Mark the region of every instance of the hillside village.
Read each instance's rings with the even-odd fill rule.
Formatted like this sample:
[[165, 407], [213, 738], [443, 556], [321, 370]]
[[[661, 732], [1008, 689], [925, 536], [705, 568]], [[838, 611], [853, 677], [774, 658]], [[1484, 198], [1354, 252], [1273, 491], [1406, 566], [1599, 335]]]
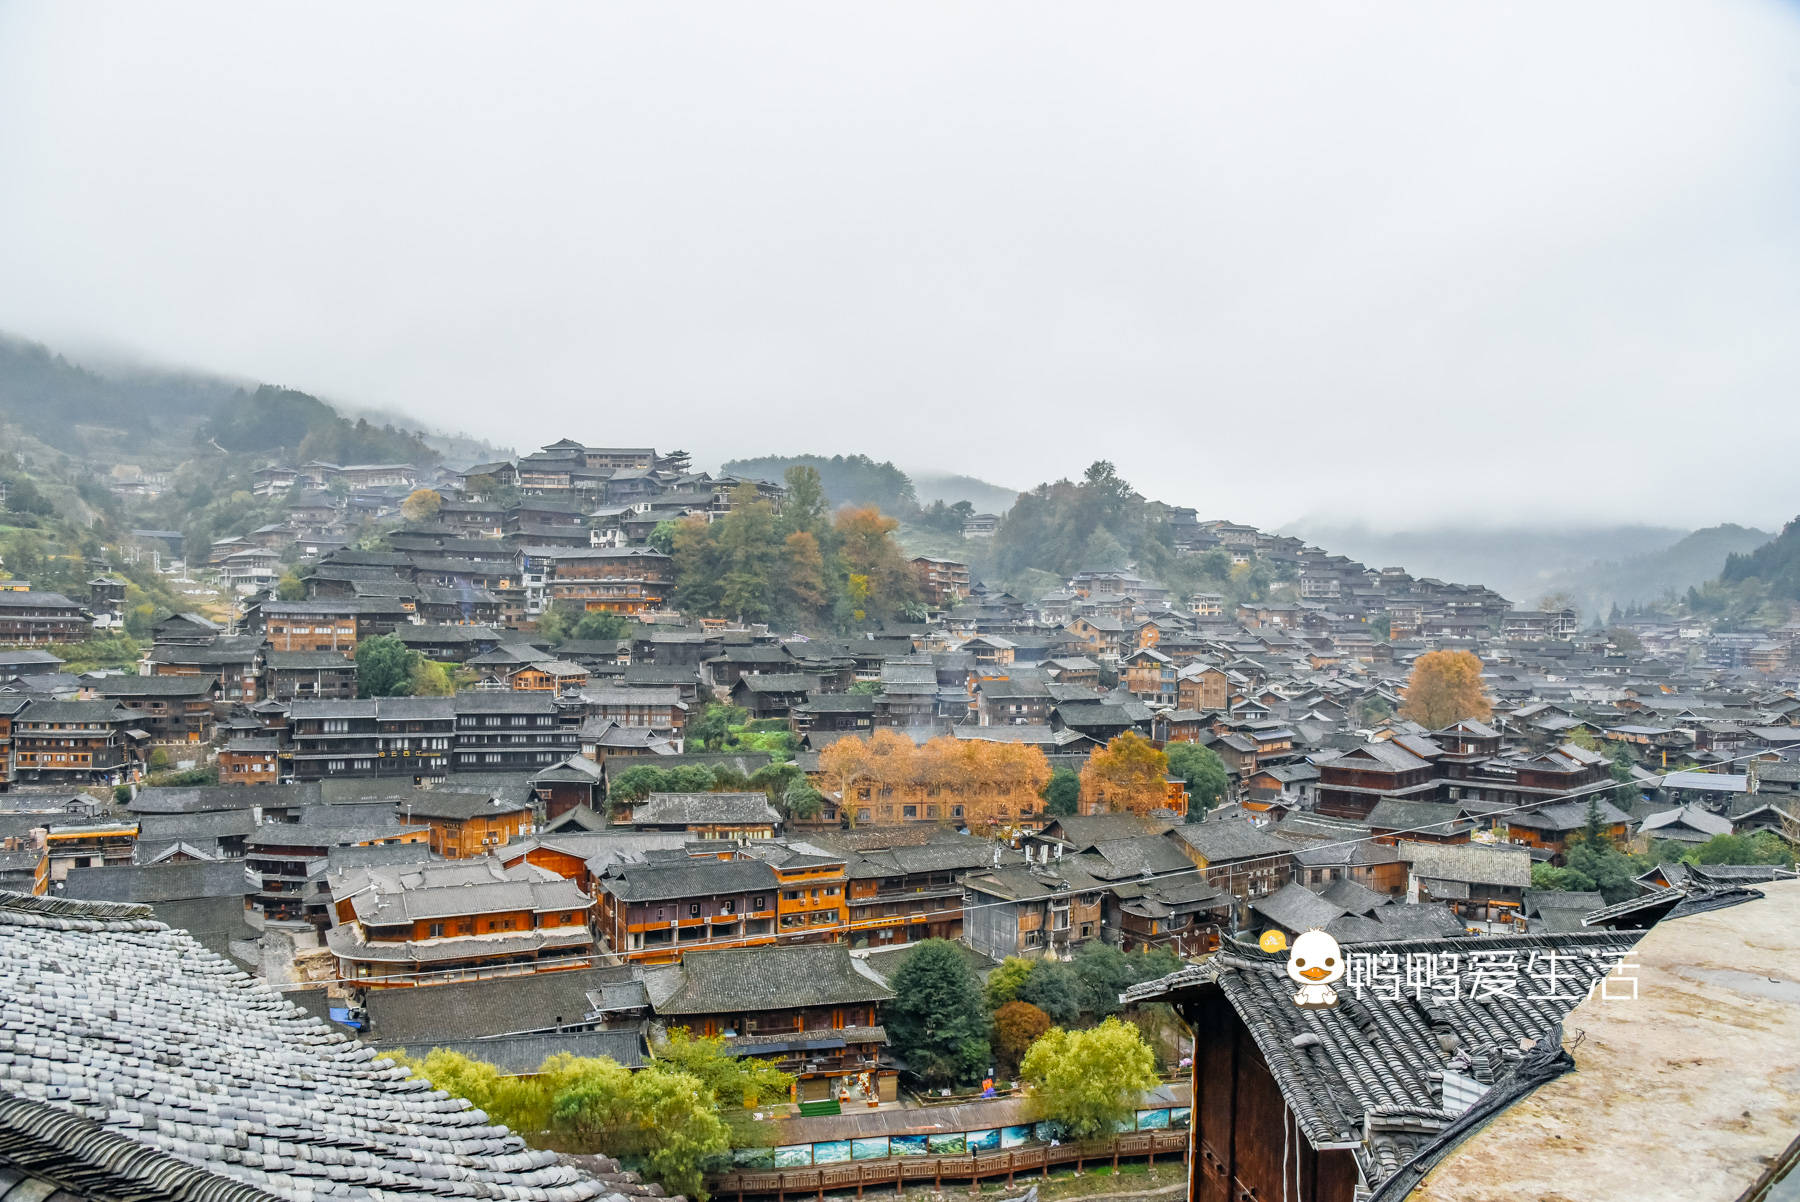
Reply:
[[0, 2], [0, 464], [0, 1202], [1800, 1202], [1800, 478], [1779, 465], [1800, 439], [1799, 4], [1195, 5], [396, 3], [333, 5]]
[[[1073, 1163], [1187, 1158], [1199, 1104], [1183, 1061], [1229, 1077], [1202, 1032], [1257, 1017], [1218, 1002], [1258, 973], [1257, 934], [1327, 931], [1347, 950], [1570, 948], [1592, 966], [1680, 906], [1791, 875], [1800, 831], [1800, 620], [1749, 633], [1646, 612], [1598, 627], [1570, 608], [1519, 608], [1490, 589], [1361, 564], [1302, 541], [1137, 497], [1098, 463], [1072, 496], [1109, 496], [1153, 531], [1133, 562], [1082, 565], [1034, 593], [989, 580], [1015, 517], [938, 504], [900, 523], [872, 506], [836, 505], [803, 463], [773, 480], [698, 471], [685, 453], [561, 440], [524, 456], [463, 466], [263, 462], [248, 477], [263, 522], [199, 544], [181, 531], [136, 527], [83, 562], [84, 593], [0, 584], [0, 881], [18, 914], [86, 915], [84, 931], [137, 914], [186, 931], [187, 950], [238, 967], [361, 1046], [452, 1054], [522, 1075], [557, 1053], [652, 1068], [681, 1031], [778, 1074], [772, 1121], [703, 1175], [711, 1192], [783, 1196], [790, 1189], [901, 1181], [895, 1158], [924, 1155], [941, 1176]], [[1156, 1070], [1110, 1144], [1061, 1143], [1018, 1093], [1032, 1039], [1003, 1048], [1021, 1006], [1044, 1024], [1105, 1033], [1123, 992]], [[917, 1014], [915, 977], [942, 947], [970, 986], [964, 1020], [995, 1035], [964, 1056], [939, 1048]], [[1376, 1188], [1392, 1173], [1391, 1131], [1307, 1131], [1316, 1149], [1361, 1141], [1350, 1162], [1308, 1170]], [[939, 1092], [957, 1100], [956, 1141], [920, 1134], [920, 1103]], [[1190, 1046], [1144, 1019], [1149, 1004], [1174, 1006], [1196, 1033]], [[903, 539], [925, 530], [967, 555], [908, 554]], [[163, 486], [140, 474], [113, 487], [127, 507]], [[93, 640], [126, 637], [133, 655], [94, 665]], [[1541, 1033], [1568, 1009], [1552, 1005], [1515, 1021]]]

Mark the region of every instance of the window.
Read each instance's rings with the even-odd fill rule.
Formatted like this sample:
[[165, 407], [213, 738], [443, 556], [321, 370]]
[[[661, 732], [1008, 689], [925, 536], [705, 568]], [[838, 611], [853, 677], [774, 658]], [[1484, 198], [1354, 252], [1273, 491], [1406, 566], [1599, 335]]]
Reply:
[[445, 925], [440, 922], [430, 924], [429, 929], [429, 936], [433, 938], [443, 937], [445, 930]]
[[701, 907], [698, 903], [690, 905], [689, 910], [690, 917], [698, 919], [701, 915]]
[[911, 804], [903, 805], [903, 818], [916, 819], [918, 816], [918, 809], [917, 805]]
[[761, 895], [753, 897], [753, 910], [760, 911], [766, 909], [766, 898]]

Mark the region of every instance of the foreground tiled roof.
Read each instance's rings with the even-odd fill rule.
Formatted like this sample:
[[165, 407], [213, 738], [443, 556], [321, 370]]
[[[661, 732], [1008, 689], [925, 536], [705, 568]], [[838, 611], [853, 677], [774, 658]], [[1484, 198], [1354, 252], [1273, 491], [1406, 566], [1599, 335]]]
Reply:
[[[0, 1094], [83, 1119], [94, 1124], [45, 1128], [72, 1169], [103, 1174], [90, 1196], [234, 1199], [253, 1195], [197, 1186], [228, 1179], [285, 1199], [505, 1198], [512, 1202], [585, 1202], [611, 1193], [608, 1184], [528, 1146], [463, 1100], [450, 1097], [307, 1014], [182, 933], [153, 920], [147, 907], [0, 894]], [[110, 1177], [92, 1167], [116, 1163], [119, 1136], [205, 1171], [169, 1187], [137, 1189], [125, 1168]]]
[[[1500, 1081], [1539, 1043], [1552, 1043], [1567, 1012], [1637, 939], [1636, 933], [1585, 932], [1456, 940], [1417, 940], [1361, 945], [1356, 953], [1397, 958], [1396, 971], [1404, 975], [1409, 956], [1436, 956], [1457, 984], [1453, 996], [1354, 988], [1338, 984], [1339, 1005], [1329, 1010], [1304, 1010], [1293, 1004], [1294, 983], [1285, 975], [1285, 955], [1265, 956], [1240, 944], [1162, 979], [1132, 987], [1121, 999], [1129, 1003], [1174, 999], [1193, 991], [1219, 989], [1248, 1030], [1308, 1141], [1314, 1148], [1354, 1146], [1366, 1180], [1377, 1184], [1454, 1120], [1459, 1111], [1444, 1094], [1444, 1072], [1451, 1069], [1485, 1089]], [[1552, 994], [1539, 973], [1551, 962], [1561, 974]], [[1478, 973], [1482, 988], [1470, 987]]]

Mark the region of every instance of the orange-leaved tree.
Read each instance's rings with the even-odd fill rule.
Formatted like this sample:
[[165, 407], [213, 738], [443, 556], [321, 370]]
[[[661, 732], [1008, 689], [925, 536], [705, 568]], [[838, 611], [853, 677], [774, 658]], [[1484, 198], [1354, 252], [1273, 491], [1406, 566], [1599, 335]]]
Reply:
[[1015, 1073], [1018, 1065], [1033, 1042], [1047, 1032], [1052, 1025], [1051, 1019], [1041, 1008], [1028, 1002], [1014, 1000], [1000, 1007], [994, 1014], [994, 1035], [993, 1046], [1003, 1065]]
[[1458, 650], [1440, 650], [1425, 653], [1416, 660], [1409, 681], [1402, 694], [1403, 703], [1400, 716], [1419, 723], [1430, 730], [1437, 730], [1463, 720], [1484, 720], [1491, 716], [1492, 708], [1482, 677], [1483, 664], [1473, 652]]
[[893, 536], [900, 523], [871, 506], [840, 509], [834, 519], [834, 530], [849, 583], [850, 602], [859, 621], [865, 618], [893, 618], [905, 604], [917, 598], [917, 583], [915, 574]]
[[442, 495], [435, 490], [427, 488], [419, 488], [410, 493], [401, 503], [401, 515], [407, 523], [420, 524], [433, 520], [439, 513], [442, 502]]
[[1126, 731], [1092, 754], [1081, 772], [1081, 809], [1083, 813], [1112, 812], [1130, 812], [1143, 815], [1169, 804], [1169, 795], [1167, 783], [1168, 763], [1166, 754], [1134, 731]]
[[981, 827], [1007, 825], [1038, 814], [1043, 804], [1040, 795], [1051, 774], [1047, 760], [1038, 747], [939, 736], [920, 746], [892, 730], [881, 730], [866, 738], [843, 738], [827, 746], [820, 755], [821, 788], [838, 793], [853, 821], [887, 821], [936, 818]]

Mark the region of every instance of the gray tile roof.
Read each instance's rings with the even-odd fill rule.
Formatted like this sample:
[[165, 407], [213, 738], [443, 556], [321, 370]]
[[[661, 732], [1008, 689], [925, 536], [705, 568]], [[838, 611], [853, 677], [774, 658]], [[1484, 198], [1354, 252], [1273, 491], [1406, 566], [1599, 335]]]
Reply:
[[[1492, 956], [1483, 971], [1490, 987], [1477, 993], [1459, 981], [1457, 998], [1446, 1001], [1406, 986], [1389, 998], [1374, 990], [1338, 985], [1339, 1005], [1329, 1009], [1303, 1009], [1294, 1005], [1295, 984], [1285, 975], [1285, 955], [1267, 956], [1233, 944], [1204, 963], [1127, 990], [1125, 1000], [1137, 1003], [1212, 991], [1222, 993], [1254, 1041], [1308, 1142], [1316, 1149], [1351, 1145], [1368, 1182], [1378, 1184], [1458, 1117], [1443, 1095], [1442, 1073], [1452, 1069], [1485, 1085], [1501, 1079], [1537, 1045], [1557, 1040], [1559, 1024], [1587, 990], [1635, 941], [1635, 933], [1588, 933], [1409, 940], [1359, 945], [1357, 955], [1394, 955], [1401, 966], [1413, 955], [1454, 956], [1462, 967], [1474, 953]], [[1556, 953], [1560, 984], [1548, 997], [1540, 960]]]
[[256, 1187], [207, 1172], [53, 1104], [0, 1092], [0, 1202], [97, 1202], [100, 1198], [127, 1197], [147, 1202], [270, 1202], [275, 1196]]
[[416, 792], [409, 801], [401, 803], [400, 810], [413, 820], [432, 818], [463, 821], [484, 816], [491, 817], [518, 812], [530, 808], [528, 804], [497, 797], [487, 791], [475, 792], [440, 790]]
[[503, 1074], [533, 1074], [548, 1056], [565, 1053], [584, 1058], [610, 1058], [629, 1068], [638, 1068], [645, 1062], [643, 1033], [639, 1026], [573, 1032], [531, 1032], [457, 1041], [414, 1042], [413, 1053], [442, 1049], [460, 1053], [494, 1066]]
[[760, 792], [732, 793], [653, 793], [631, 806], [631, 825], [638, 827], [704, 825], [719, 823], [745, 825], [767, 824], [778, 825], [781, 817], [770, 805], [765, 794]]
[[333, 903], [348, 900], [357, 919], [368, 926], [398, 925], [443, 918], [496, 913], [586, 911], [593, 903], [574, 882], [526, 862], [506, 869], [494, 858], [435, 863], [374, 865], [347, 868], [330, 876]]
[[93, 686], [96, 693], [103, 698], [202, 697], [216, 688], [219, 682], [217, 677], [200, 675], [192, 676], [161, 675], [154, 676], [122, 675], [108, 677], [95, 681]]
[[[67, 1135], [75, 1154], [107, 1168], [96, 1196], [181, 1197], [234, 1202], [264, 1194], [304, 1202], [317, 1198], [384, 1199], [422, 1195], [532, 1202], [585, 1202], [611, 1193], [607, 1184], [489, 1124], [485, 1115], [343, 1037], [182, 933], [153, 920], [145, 907], [0, 894], [0, 1091], [103, 1125]], [[103, 1147], [120, 1136], [186, 1163], [222, 1184], [189, 1176], [190, 1190], [170, 1194], [131, 1188], [132, 1166]], [[42, 1109], [10, 1116], [41, 1131]]]
[[760, 891], [773, 892], [778, 886], [777, 876], [770, 865], [755, 859], [684, 859], [651, 863], [626, 863], [611, 867], [594, 886], [625, 902], [642, 902], [700, 897], [725, 897]]
[[1423, 879], [1522, 888], [1530, 887], [1531, 854], [1524, 846], [1473, 843], [1445, 844], [1402, 840], [1396, 844], [1397, 855], [1410, 865], [1414, 874]]
[[1269, 857], [1284, 864], [1295, 848], [1242, 818], [1185, 823], [1172, 828], [1173, 835], [1193, 848], [1209, 865], [1255, 858]]
[[470, 1040], [551, 1029], [560, 1024], [582, 1024], [593, 1006], [588, 996], [631, 980], [636, 970], [629, 966], [547, 972], [492, 980], [448, 983], [428, 987], [370, 990], [364, 1005], [370, 1017], [370, 1037], [386, 1046], [404, 1046], [415, 1050]]
[[894, 996], [877, 975], [850, 955], [848, 947], [840, 944], [803, 944], [790, 946], [689, 952], [682, 960], [680, 985], [655, 1007], [657, 1015], [731, 1014], [753, 1011], [888, 1001]]
[[1276, 892], [1251, 902], [1251, 910], [1289, 931], [1302, 932], [1313, 929], [1322, 929], [1345, 913], [1344, 909], [1297, 882], [1290, 881]]
[[1459, 817], [1458, 807], [1447, 803], [1408, 800], [1396, 798], [1381, 798], [1364, 820], [1372, 830], [1392, 832], [1423, 833], [1435, 838], [1449, 837], [1468, 831], [1473, 824]]

